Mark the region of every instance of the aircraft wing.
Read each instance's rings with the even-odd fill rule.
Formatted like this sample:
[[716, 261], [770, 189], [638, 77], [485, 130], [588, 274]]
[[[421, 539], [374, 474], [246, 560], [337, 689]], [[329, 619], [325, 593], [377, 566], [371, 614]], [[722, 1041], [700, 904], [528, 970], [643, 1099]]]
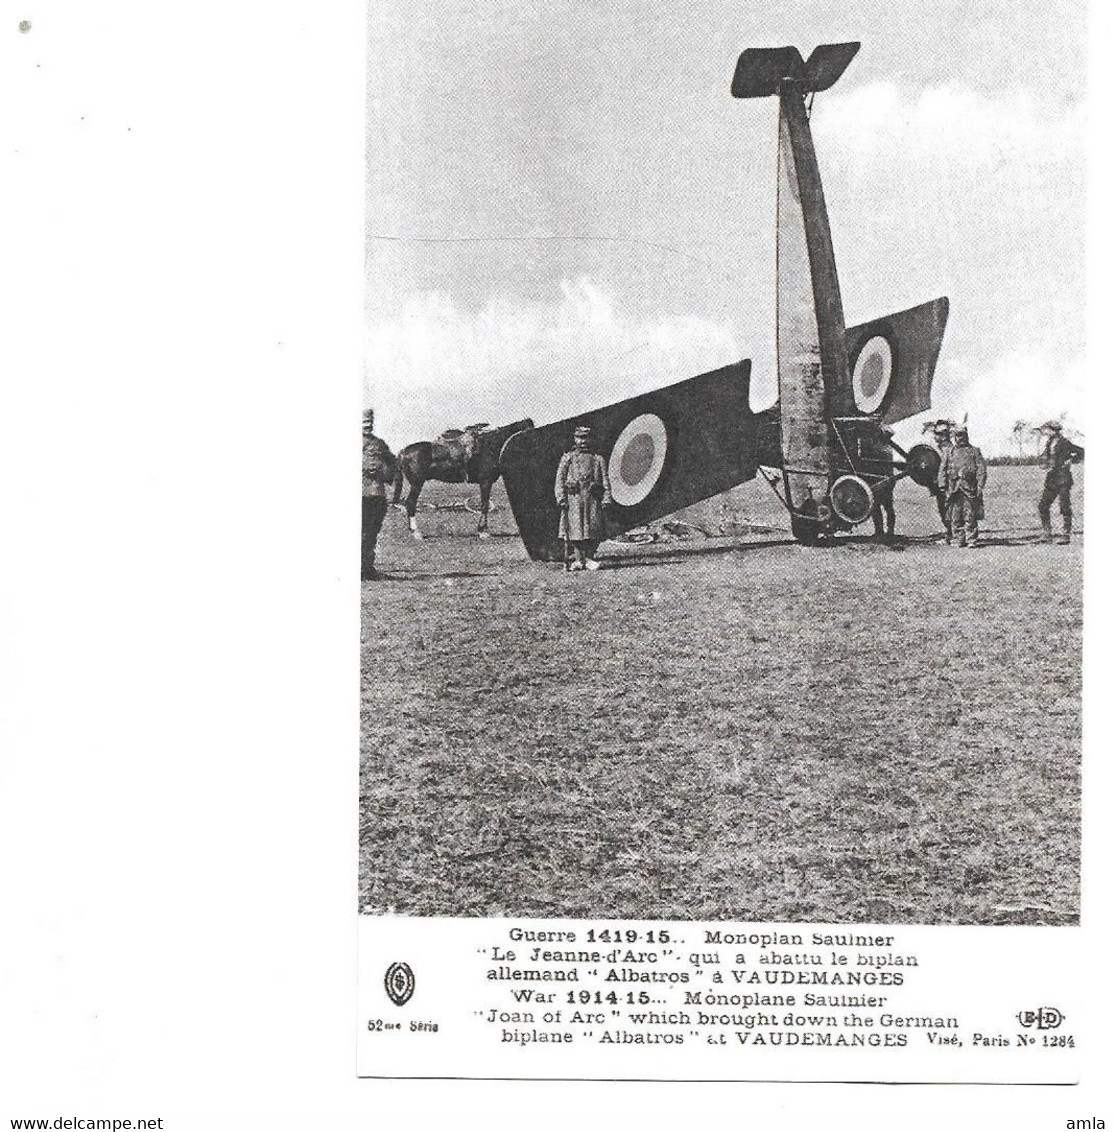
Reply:
[[881, 413], [884, 424], [891, 424], [928, 410], [931, 405], [931, 385], [944, 334], [949, 307], [945, 297], [847, 329], [845, 333], [855, 404], [862, 413]]
[[553, 490], [560, 457], [571, 447], [573, 428], [586, 424], [592, 429], [591, 450], [605, 456], [615, 504], [605, 512], [610, 537], [667, 515], [745, 482], [756, 474], [754, 420], [749, 408], [750, 361], [746, 360], [567, 420], [515, 433], [502, 448], [500, 464], [510, 505], [526, 549], [533, 560], [561, 560], [562, 550], [558, 537], [559, 511]]

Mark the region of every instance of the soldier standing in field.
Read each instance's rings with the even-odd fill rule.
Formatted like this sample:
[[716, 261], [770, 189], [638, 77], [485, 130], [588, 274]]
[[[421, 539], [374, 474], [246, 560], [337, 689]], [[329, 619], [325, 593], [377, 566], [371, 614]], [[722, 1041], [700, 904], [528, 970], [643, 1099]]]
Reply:
[[562, 456], [555, 479], [555, 497], [560, 510], [558, 537], [564, 542], [566, 570], [597, 570], [601, 564], [593, 557], [599, 543], [606, 537], [604, 507], [613, 503], [606, 461], [603, 457], [589, 450], [590, 429], [585, 425], [574, 430], [574, 447]]
[[[952, 446], [951, 439], [951, 423], [947, 420], [938, 420], [931, 425], [934, 444], [943, 464], [947, 453]], [[951, 545], [952, 539], [949, 515], [944, 492], [942, 488], [936, 484], [930, 490], [934, 496], [938, 509], [941, 522], [945, 532], [946, 543]]]
[[387, 485], [394, 480], [397, 466], [396, 459], [387, 444], [373, 434], [374, 412], [368, 408], [363, 417], [362, 520], [361, 568], [361, 580], [376, 580], [378, 576], [375, 567], [376, 543], [387, 508]]
[[1058, 500], [1063, 526], [1063, 534], [1056, 540], [1062, 544], [1069, 544], [1072, 526], [1071, 487], [1074, 483], [1070, 465], [1083, 461], [1084, 449], [1070, 441], [1062, 435], [1062, 425], [1056, 421], [1048, 421], [1041, 428], [1049, 434], [1044, 451], [1043, 464], [1047, 470], [1043, 489], [1038, 506], [1043, 533], [1043, 542], [1052, 542], [1051, 520], [1050, 515], [1053, 502]]
[[983, 493], [987, 476], [986, 464], [980, 449], [969, 444], [968, 429], [963, 425], [955, 428], [952, 435], [952, 446], [945, 452], [938, 479], [938, 486], [943, 493], [950, 525], [950, 534], [956, 536], [960, 547], [976, 547], [978, 536], [978, 522], [984, 516]]

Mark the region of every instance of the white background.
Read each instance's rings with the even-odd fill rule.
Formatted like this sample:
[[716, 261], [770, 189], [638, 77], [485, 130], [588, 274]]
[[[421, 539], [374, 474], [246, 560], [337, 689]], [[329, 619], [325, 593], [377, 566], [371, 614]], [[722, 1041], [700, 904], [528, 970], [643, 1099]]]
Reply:
[[[1112, 1126], [1109, 1037], [1077, 1089], [359, 1082], [354, 1075], [357, 696], [357, 460], [362, 358], [364, 14], [360, 3], [99, 4], [21, 0], [0, 20], [0, 747], [3, 997], [0, 1007], [0, 1117], [155, 1116], [172, 1128], [357, 1128], [474, 1114], [495, 1126], [551, 1126], [585, 1120], [691, 1124], [704, 1117], [755, 1127], [1065, 1127], [1065, 1119], [1101, 1116]], [[1090, 501], [1085, 927], [1097, 1023], [1111, 1013], [1111, 733], [1107, 502], [1100, 487]], [[1102, 425], [1112, 418], [1106, 251], [1111, 245], [1106, 66], [1095, 52], [1092, 361], [1090, 463], [1104, 462]], [[1097, 7], [1096, 34], [1111, 44], [1112, 18]]]

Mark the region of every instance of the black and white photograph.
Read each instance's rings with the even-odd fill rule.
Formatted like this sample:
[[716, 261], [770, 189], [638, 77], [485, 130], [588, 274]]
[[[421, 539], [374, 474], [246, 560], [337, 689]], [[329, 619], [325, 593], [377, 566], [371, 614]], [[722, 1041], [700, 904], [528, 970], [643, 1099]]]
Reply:
[[851, 4], [836, 13], [809, 3], [736, 9], [710, 3], [563, 8], [450, 4], [420, 17], [403, 4], [370, 7], [363, 492], [359, 911], [368, 915], [610, 918], [942, 925], [1074, 925], [1080, 917], [1080, 787], [1085, 328], [1085, 6], [1073, 0], [1040, 6]]
[[0, 1127], [92, 1132], [231, 1132], [450, 1126], [827, 1129], [1092, 1130], [1112, 1126], [1113, 651], [1104, 439], [1116, 408], [1107, 344], [1114, 300], [1109, 76], [1116, 14], [1097, 0], [728, 3], [724, 0], [228, 2], [20, 0], [0, 27], [0, 531]]

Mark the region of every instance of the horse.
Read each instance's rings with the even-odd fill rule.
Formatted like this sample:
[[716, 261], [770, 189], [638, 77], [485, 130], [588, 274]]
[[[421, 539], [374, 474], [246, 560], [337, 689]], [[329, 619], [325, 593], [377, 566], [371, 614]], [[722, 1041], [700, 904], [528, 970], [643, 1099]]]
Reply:
[[492, 486], [500, 476], [499, 457], [504, 444], [514, 433], [533, 427], [533, 421], [527, 419], [493, 429], [486, 423], [469, 425], [463, 430], [448, 430], [433, 441], [415, 442], [402, 449], [398, 455], [398, 465], [393, 487], [392, 505], [399, 506], [404, 477], [410, 486], [404, 506], [413, 538], [423, 539], [416, 522], [417, 502], [423, 486], [430, 479], [452, 483], [478, 483], [480, 490], [480, 508], [477, 532], [479, 537], [489, 537], [487, 520]]

